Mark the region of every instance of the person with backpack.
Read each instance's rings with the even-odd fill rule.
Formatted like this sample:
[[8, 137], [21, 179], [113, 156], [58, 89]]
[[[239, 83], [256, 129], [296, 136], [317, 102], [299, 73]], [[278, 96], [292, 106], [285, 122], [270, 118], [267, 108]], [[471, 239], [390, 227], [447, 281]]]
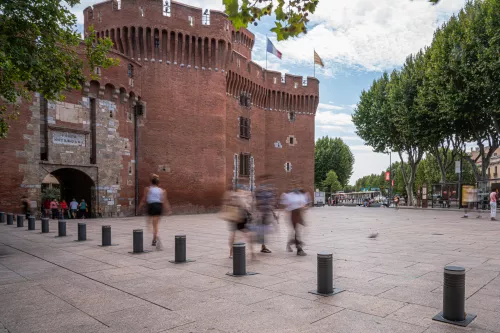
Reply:
[[[219, 215], [220, 218], [228, 222], [230, 231], [229, 238], [229, 242], [230, 252], [229, 257], [232, 258], [233, 254], [233, 244], [236, 239], [236, 234], [238, 231], [243, 233], [251, 245], [251, 238], [248, 226], [251, 219], [251, 215], [250, 211], [251, 205], [251, 198], [249, 193], [242, 188], [242, 186], [237, 186], [236, 190], [232, 190], [232, 184], [231, 187], [225, 194], [223, 198], [223, 205]], [[252, 246], [249, 247], [253, 259], [254, 255], [252, 250]]]

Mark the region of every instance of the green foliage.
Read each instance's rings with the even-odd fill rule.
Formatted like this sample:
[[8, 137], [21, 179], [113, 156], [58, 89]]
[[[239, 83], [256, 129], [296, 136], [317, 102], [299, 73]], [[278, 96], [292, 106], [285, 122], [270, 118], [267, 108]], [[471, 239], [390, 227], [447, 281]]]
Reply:
[[42, 191], [42, 202], [48, 199], [51, 200], [55, 199], [58, 200], [59, 200], [61, 195], [60, 190], [58, 187], [45, 187]]
[[342, 190], [342, 186], [338, 180], [337, 174], [332, 170], [330, 170], [327, 174], [326, 178], [323, 182], [324, 189], [330, 193], [335, 192]]
[[308, 15], [314, 13], [320, 0], [279, 0], [275, 1], [271, 0], [222, 0], [225, 6], [225, 10], [236, 29], [245, 28], [250, 24], [258, 25], [257, 21], [264, 16], [275, 16], [275, 27], [270, 30], [276, 34], [278, 40], [283, 40], [297, 36], [302, 33], [306, 33], [307, 29], [306, 24], [309, 22]]
[[[44, 95], [48, 100], [63, 100], [62, 91], [73, 88], [79, 90], [85, 78], [84, 73], [84, 62], [79, 53], [81, 40], [79, 33], [75, 30], [76, 18], [67, 7], [77, 5], [79, 0], [69, 0], [65, 2], [58, 0], [45, 0], [41, 2], [36, 0], [0, 1], [0, 96], [7, 104], [0, 105], [0, 138], [6, 137], [8, 129], [8, 120], [17, 118], [18, 104], [22, 99], [30, 100], [32, 92], [38, 92]], [[107, 53], [113, 44], [108, 37], [95, 43], [95, 32], [91, 28], [85, 41], [89, 69], [91, 73], [96, 65], [105, 68], [117, 64], [118, 60], [107, 58]]]
[[339, 138], [330, 138], [327, 136], [317, 140], [315, 147], [315, 185], [321, 185], [327, 176], [328, 172], [332, 170], [337, 174], [338, 180], [342, 186], [346, 186], [352, 174], [354, 161], [354, 157], [349, 147]]

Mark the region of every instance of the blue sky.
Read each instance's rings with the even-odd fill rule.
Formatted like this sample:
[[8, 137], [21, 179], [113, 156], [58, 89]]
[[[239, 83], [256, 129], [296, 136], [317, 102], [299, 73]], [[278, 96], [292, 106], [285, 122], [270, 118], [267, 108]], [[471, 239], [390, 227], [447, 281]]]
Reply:
[[[275, 70], [306, 76], [313, 76], [313, 49], [321, 56], [325, 65], [324, 69], [316, 68], [316, 76], [320, 81], [320, 102], [315, 121], [315, 137], [319, 138], [325, 135], [342, 138], [351, 148], [356, 160], [350, 183], [354, 183], [358, 178], [371, 173], [379, 173], [389, 165], [388, 155], [374, 153], [356, 134], [350, 118], [362, 90], [369, 88], [373, 80], [381, 75], [383, 71], [390, 71], [401, 66], [407, 56], [430, 44], [435, 29], [463, 6], [464, 0], [442, 0], [436, 7], [423, 0], [320, 0], [316, 13], [311, 15], [308, 33], [299, 37], [278, 43], [269, 30], [274, 25], [272, 17], [268, 17], [249, 29], [257, 36], [252, 56], [254, 61], [265, 67], [265, 49], [266, 33], [283, 55], [281, 61], [269, 53], [268, 57], [268, 68]], [[210, 9], [223, 10], [222, 0], [178, 0], [187, 4]], [[83, 0], [73, 10], [80, 24], [84, 21], [82, 13], [84, 8], [99, 1]], [[393, 160], [397, 157], [393, 153]]]

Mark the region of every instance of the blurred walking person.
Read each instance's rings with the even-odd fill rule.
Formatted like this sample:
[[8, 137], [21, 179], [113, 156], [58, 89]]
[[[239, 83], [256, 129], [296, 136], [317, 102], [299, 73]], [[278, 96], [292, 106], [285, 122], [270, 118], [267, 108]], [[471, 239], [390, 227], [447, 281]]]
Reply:
[[298, 186], [297, 182], [293, 182], [293, 190], [287, 193], [284, 193], [281, 197], [281, 203], [285, 208], [285, 209], [290, 215], [290, 223], [292, 228], [287, 246], [286, 248], [288, 252], [293, 252], [291, 245], [295, 245], [297, 250], [297, 255], [301, 256], [305, 256], [306, 254], [303, 249], [303, 242], [301, 238], [300, 228], [304, 227], [305, 223], [303, 213], [311, 201], [309, 194], [305, 192]]
[[86, 218], [86, 214], [88, 210], [87, 204], [83, 198], [78, 206], [79, 216], [79, 217], [84, 219]]
[[54, 198], [50, 203], [50, 207], [52, 214], [52, 219], [57, 219], [59, 215], [59, 205], [58, 201]]
[[[466, 186], [463, 195], [463, 200], [465, 204], [464, 210], [464, 214], [463, 218], [468, 218], [468, 213], [474, 211], [474, 205], [477, 203], [478, 199], [478, 189], [473, 186]], [[481, 218], [479, 207], [477, 207], [477, 212], [478, 214], [476, 218]]]
[[276, 215], [274, 213], [274, 209], [276, 205], [276, 196], [275, 189], [272, 183], [272, 177], [269, 175], [264, 175], [260, 177], [260, 182], [255, 191], [255, 207], [258, 216], [256, 218], [255, 225], [257, 236], [257, 241], [261, 246], [261, 253], [271, 253], [271, 250], [265, 245], [265, 237], [270, 232], [273, 223], [276, 219]]
[[25, 196], [23, 196], [21, 200], [22, 206], [22, 210], [25, 215], [25, 218], [28, 219], [31, 214], [29, 203], [29, 199]]
[[251, 236], [249, 232], [248, 227], [251, 217], [251, 196], [249, 192], [244, 190], [241, 186], [237, 186], [237, 190], [233, 190], [231, 184], [231, 188], [224, 194], [222, 208], [218, 216], [229, 223], [230, 232], [229, 239], [229, 244], [230, 252], [229, 257], [232, 258], [233, 254], [233, 245], [236, 239], [236, 232], [238, 231], [244, 233], [247, 240], [250, 244], [249, 248], [253, 259], [254, 256], [251, 244]]
[[147, 204], [147, 214], [148, 214], [150, 223], [153, 225], [153, 235], [152, 246], [155, 246], [157, 250], [163, 250], [163, 246], [158, 234], [159, 232], [159, 225], [160, 219], [163, 214], [165, 207], [168, 215], [172, 213], [171, 207], [168, 201], [167, 196], [166, 190], [160, 187], [159, 188], [160, 180], [159, 175], [153, 174], [151, 176], [151, 185], [145, 188], [144, 191], [142, 200], [139, 206], [139, 210], [143, 208], [144, 204]]
[[78, 203], [74, 197], [73, 199], [70, 203], [70, 208], [71, 214], [70, 218], [71, 217], [74, 219], [78, 218], [77, 217]]
[[490, 193], [490, 208], [491, 212], [490, 213], [491, 219], [492, 221], [496, 221], [496, 215], [498, 196], [498, 188]]
[[68, 213], [68, 219], [69, 217], [68, 206], [65, 200], [63, 199], [60, 204], [61, 213], [63, 220], [66, 216], [65, 217], [67, 211]]

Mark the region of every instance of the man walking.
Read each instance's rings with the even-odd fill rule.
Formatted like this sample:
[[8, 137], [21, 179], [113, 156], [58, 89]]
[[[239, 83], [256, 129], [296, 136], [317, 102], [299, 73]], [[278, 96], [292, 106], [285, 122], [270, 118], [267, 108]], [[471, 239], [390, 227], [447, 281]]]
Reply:
[[305, 225], [303, 213], [304, 211], [311, 202], [309, 194], [305, 192], [298, 185], [296, 181], [292, 183], [293, 188], [289, 193], [284, 193], [281, 197], [281, 203], [290, 214], [291, 232], [286, 248], [288, 252], [294, 252], [290, 245], [295, 245], [296, 247], [298, 256], [305, 256], [306, 254], [303, 249], [303, 244], [300, 233], [300, 228]]
[[490, 193], [490, 203], [491, 215], [491, 219], [492, 221], [496, 221], [496, 213], [498, 197], [498, 188]]
[[71, 215], [73, 219], [76, 219], [78, 207], [78, 203], [74, 197], [73, 199], [70, 203], [70, 207]]

